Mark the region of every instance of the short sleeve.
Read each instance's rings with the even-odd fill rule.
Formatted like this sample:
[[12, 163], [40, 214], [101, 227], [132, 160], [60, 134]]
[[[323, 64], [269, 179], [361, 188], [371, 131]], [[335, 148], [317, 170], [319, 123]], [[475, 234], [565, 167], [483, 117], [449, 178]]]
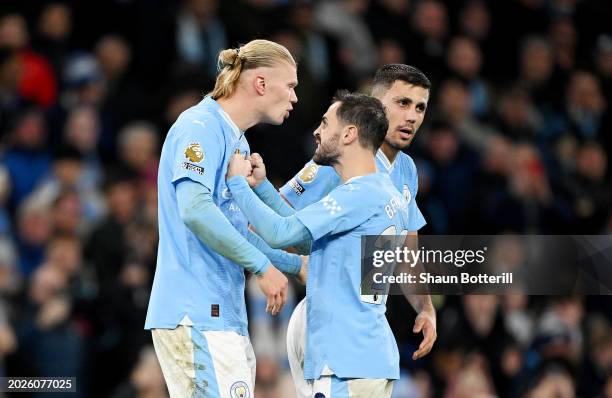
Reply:
[[319, 239], [327, 235], [331, 235], [351, 230], [359, 226], [374, 214], [374, 207], [358, 199], [365, 194], [361, 192], [361, 187], [351, 183], [348, 183], [336, 188], [321, 200], [297, 212], [295, 215], [306, 227], [310, 232], [314, 240]]
[[426, 223], [425, 219], [417, 205], [415, 200], [412, 200], [408, 205], [408, 215], [409, 219], [407, 229], [412, 232], [417, 231], [423, 227]]
[[199, 119], [188, 116], [179, 119], [172, 128], [176, 138], [173, 147], [173, 167], [172, 182], [174, 183], [184, 178], [188, 178], [205, 186], [213, 192], [216, 185], [217, 172], [222, 163], [225, 150], [225, 145], [222, 131], [218, 122], [210, 117], [203, 117]]
[[408, 231], [417, 231], [423, 227], [426, 223], [425, 219], [418, 206], [416, 200], [418, 192], [418, 172], [415, 164], [411, 157], [407, 156], [408, 161], [409, 173], [406, 173], [410, 176], [408, 183], [409, 188], [412, 193], [410, 196], [408, 204]]
[[295, 210], [299, 210], [319, 201], [340, 184], [340, 177], [332, 167], [328, 166], [320, 166], [316, 164], [311, 160], [306, 164], [302, 170], [282, 187], [281, 186], [280, 192]]

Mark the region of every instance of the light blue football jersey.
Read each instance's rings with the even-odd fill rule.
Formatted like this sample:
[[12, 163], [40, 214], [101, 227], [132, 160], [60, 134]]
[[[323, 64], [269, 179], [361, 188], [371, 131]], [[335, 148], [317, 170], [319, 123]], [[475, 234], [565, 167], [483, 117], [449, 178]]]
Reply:
[[322, 375], [332, 373], [341, 378], [368, 378], [399, 379], [399, 354], [396, 342], [385, 316], [387, 302], [380, 296], [372, 300], [371, 296], [361, 296], [361, 239], [362, 235], [407, 234], [410, 225], [408, 205], [402, 194], [396, 189], [387, 173], [379, 172], [350, 180], [334, 189], [321, 200], [297, 212], [296, 216], [312, 234], [313, 244], [310, 256], [306, 298], [307, 302], [307, 318], [304, 374], [306, 379], [317, 379]]
[[[332, 166], [320, 166], [310, 160], [301, 171], [281, 188], [280, 192], [294, 208], [298, 210], [318, 201], [338, 186], [341, 182], [340, 177]], [[415, 164], [410, 156], [400, 151], [392, 164], [379, 148], [376, 155], [376, 164], [379, 171], [388, 173], [395, 187], [402, 193], [408, 204], [410, 224], [409, 231], [417, 231], [424, 226], [426, 222], [416, 203], [416, 199], [418, 188], [418, 176]]]
[[190, 324], [201, 330], [213, 330], [234, 331], [242, 335], [247, 335], [247, 317], [244, 295], [245, 276], [243, 267], [227, 259], [208, 247], [184, 224], [179, 214], [175, 186], [178, 181], [187, 178], [202, 184], [212, 192], [213, 201], [237, 230], [243, 235], [247, 234], [248, 222], [232, 198], [225, 182], [225, 175], [231, 155], [237, 150], [245, 154], [250, 153], [250, 148], [243, 134], [214, 99], [206, 97], [198, 104], [183, 112], [171, 128], [163, 145], [158, 174], [158, 204], [159, 242], [157, 264], [146, 320], [145, 328], [173, 328], [182, 322]]

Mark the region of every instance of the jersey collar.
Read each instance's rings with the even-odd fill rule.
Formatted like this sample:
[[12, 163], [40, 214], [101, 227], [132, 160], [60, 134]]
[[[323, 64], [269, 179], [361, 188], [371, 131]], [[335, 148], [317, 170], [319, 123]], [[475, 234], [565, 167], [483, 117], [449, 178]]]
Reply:
[[377, 158], [385, 168], [388, 173], [390, 173], [394, 168], [397, 159], [397, 155], [393, 162], [390, 162], [384, 153], [381, 149], [378, 149], [376, 156]]
[[230, 117], [216, 101], [209, 96], [204, 98], [204, 102], [209, 102], [217, 112], [225, 121], [230, 127], [236, 139], [240, 139], [243, 134], [244, 134], [233, 121]]
[[360, 176], [355, 176], [351, 178], [350, 178], [343, 184], [348, 184], [355, 181], [356, 180], [361, 178], [365, 176], [362, 175], [358, 175]]
[[344, 184], [348, 184], [362, 178], [371, 176], [382, 175], [387, 175], [384, 173], [380, 173], [380, 171], [378, 171], [373, 173], [364, 175], [360, 175], [349, 178]]

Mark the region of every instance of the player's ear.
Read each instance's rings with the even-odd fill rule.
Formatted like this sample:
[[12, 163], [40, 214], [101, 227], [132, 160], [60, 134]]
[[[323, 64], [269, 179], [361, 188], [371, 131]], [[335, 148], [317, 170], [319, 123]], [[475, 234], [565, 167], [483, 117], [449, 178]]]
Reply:
[[262, 75], [255, 75], [254, 82], [253, 81], [255, 91], [260, 95], [264, 95], [265, 93], [266, 84], [265, 77]]
[[356, 126], [354, 125], [347, 125], [344, 130], [344, 132], [343, 137], [346, 145], [348, 145], [358, 139], [358, 130]]

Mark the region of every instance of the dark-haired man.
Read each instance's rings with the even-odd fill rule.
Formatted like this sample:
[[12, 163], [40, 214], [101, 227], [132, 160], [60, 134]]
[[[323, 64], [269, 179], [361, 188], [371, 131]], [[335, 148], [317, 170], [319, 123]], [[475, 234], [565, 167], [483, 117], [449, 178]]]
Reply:
[[[377, 70], [372, 83], [371, 94], [380, 100], [385, 107], [389, 125], [384, 141], [376, 154], [376, 163], [379, 171], [388, 173], [394, 185], [403, 195], [408, 204], [409, 220], [409, 235], [416, 235], [418, 230], [424, 225], [425, 221], [415, 201], [418, 189], [418, 177], [416, 167], [411, 157], [403, 152], [411, 143], [423, 121], [426, 112], [431, 84], [428, 78], [419, 69], [403, 64], [388, 64]], [[300, 209], [322, 198], [341, 183], [340, 177], [333, 168], [322, 165], [313, 158], [297, 175], [281, 188], [280, 192], [293, 208]], [[306, 300], [302, 300], [295, 309], [290, 321], [287, 333], [289, 362], [299, 397], [309, 396], [310, 386], [304, 382], [302, 365], [304, 358], [306, 319]], [[436, 338], [436, 318], [429, 296], [410, 296], [410, 302], [418, 313], [413, 330], [416, 333], [423, 332], [424, 338], [419, 348], [413, 355], [413, 360], [422, 357], [430, 351]], [[377, 296], [378, 300], [385, 300], [383, 296]]]
[[247, 178], [253, 175], [252, 161], [240, 155], [234, 155], [228, 167], [227, 184], [240, 208], [261, 237], [272, 247], [286, 247], [307, 242], [312, 242], [308, 278], [308, 327], [306, 331], [308, 335], [303, 377], [309, 381], [310, 397], [390, 397], [394, 380], [399, 378], [399, 351], [385, 316], [386, 307], [383, 300], [361, 295], [361, 237], [391, 231], [393, 235], [405, 235], [410, 225], [407, 201], [395, 187], [388, 173], [377, 171], [375, 156], [387, 133], [388, 123], [383, 105], [378, 99], [366, 95], [341, 92], [335, 98], [314, 134], [318, 145], [313, 158], [319, 165], [332, 166], [342, 182], [322, 199], [288, 216], [281, 216], [259, 199], [251, 189]]

